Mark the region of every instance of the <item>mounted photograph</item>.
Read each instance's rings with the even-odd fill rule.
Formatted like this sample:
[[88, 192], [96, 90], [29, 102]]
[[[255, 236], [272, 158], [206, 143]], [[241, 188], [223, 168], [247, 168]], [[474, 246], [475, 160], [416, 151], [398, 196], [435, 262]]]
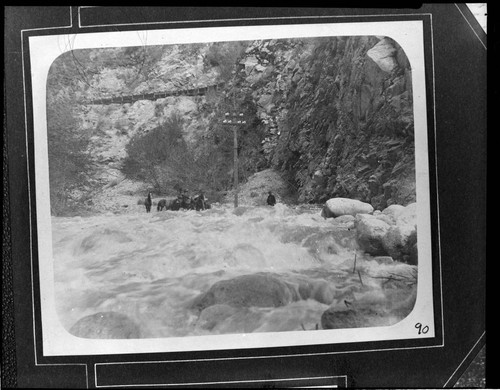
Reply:
[[30, 83], [32, 90], [37, 244], [43, 349], [46, 356], [226, 350], [434, 338], [436, 331], [433, 283], [438, 256], [432, 244], [429, 138], [427, 89], [422, 20], [136, 30], [36, 36], [29, 37]]

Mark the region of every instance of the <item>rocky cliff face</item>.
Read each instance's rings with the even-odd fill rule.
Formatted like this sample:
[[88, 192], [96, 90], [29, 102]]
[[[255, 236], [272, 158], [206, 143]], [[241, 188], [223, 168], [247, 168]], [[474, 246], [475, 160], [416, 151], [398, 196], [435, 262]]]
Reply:
[[[80, 121], [82, 129], [93, 132], [91, 151], [96, 163], [104, 168], [101, 173], [104, 181], [123, 176], [120, 171], [121, 163], [126, 156], [125, 147], [134, 135], [143, 134], [160, 125], [175, 112], [183, 120], [185, 137], [189, 142], [197, 132], [203, 131], [207, 127], [210, 113], [202, 109], [210, 97], [178, 95], [155, 100], [139, 100], [133, 103], [98, 105], [81, 104]], [[150, 63], [148, 68], [139, 61], [127, 67], [119, 66], [119, 62], [109, 64], [101, 69], [90, 81], [91, 86], [84, 91], [86, 99], [154, 92], [171, 91], [213, 84], [218, 76], [216, 69], [204, 66], [203, 59], [209, 46], [201, 45], [195, 47], [173, 45], [162, 47], [154, 47], [145, 54]], [[92, 58], [103, 57], [102, 50], [97, 49], [83, 55]], [[115, 54], [118, 59], [125, 55], [121, 48]]]
[[405, 204], [415, 201], [414, 138], [411, 75], [411, 67], [403, 51], [395, 41], [386, 37], [336, 37], [319, 39], [267, 41], [254, 42], [247, 50], [239, 77], [253, 90], [252, 95], [258, 108], [257, 114], [267, 128], [267, 136], [263, 141], [264, 152], [272, 166], [280, 170], [296, 184], [300, 202], [320, 202], [334, 196], [357, 198], [381, 209], [392, 203]]

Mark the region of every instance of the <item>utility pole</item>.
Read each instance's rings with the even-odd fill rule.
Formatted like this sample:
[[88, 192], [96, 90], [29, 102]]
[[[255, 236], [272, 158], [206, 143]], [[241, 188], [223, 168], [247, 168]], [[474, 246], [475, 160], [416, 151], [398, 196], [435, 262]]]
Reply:
[[234, 208], [238, 207], [238, 144], [237, 131], [239, 127], [246, 125], [246, 120], [243, 119], [244, 116], [243, 113], [233, 113], [225, 112], [225, 118], [222, 122], [223, 125], [227, 125], [232, 127], [233, 132], [233, 136], [234, 158], [233, 181], [234, 191]]

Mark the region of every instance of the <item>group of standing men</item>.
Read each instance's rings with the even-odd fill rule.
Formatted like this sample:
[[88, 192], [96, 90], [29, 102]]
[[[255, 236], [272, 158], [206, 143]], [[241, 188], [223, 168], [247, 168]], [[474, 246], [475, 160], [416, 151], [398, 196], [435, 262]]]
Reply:
[[204, 210], [210, 208], [206, 198], [202, 190], [199, 191], [195, 196], [191, 198], [188, 193], [186, 189], [182, 190], [179, 190], [179, 193], [176, 199], [170, 204], [170, 209], [175, 211], [181, 209], [189, 209]]
[[[194, 197], [190, 197], [187, 190], [179, 190], [177, 198], [173, 200], [169, 205], [166, 199], [163, 199], [158, 202], [157, 210], [160, 211], [164, 209], [168, 210], [177, 211], [181, 209], [194, 209], [198, 211], [201, 210], [205, 210], [211, 208], [202, 190], [199, 191]], [[276, 198], [272, 192], [273, 191], [268, 191], [267, 204], [273, 207], [276, 203]], [[152, 196], [149, 192], [144, 204], [145, 204], [146, 208], [146, 212], [150, 212], [152, 203]]]

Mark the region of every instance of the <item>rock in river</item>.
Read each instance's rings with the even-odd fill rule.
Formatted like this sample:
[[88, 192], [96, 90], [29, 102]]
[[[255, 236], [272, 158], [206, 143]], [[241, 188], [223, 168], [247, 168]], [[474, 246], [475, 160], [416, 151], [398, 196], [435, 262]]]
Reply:
[[355, 199], [341, 198], [330, 198], [326, 203], [325, 211], [325, 215], [329, 216], [338, 217], [344, 215], [369, 214], [373, 213], [374, 209], [370, 204]]
[[383, 239], [383, 245], [388, 255], [392, 256], [395, 260], [407, 262], [411, 264], [418, 264], [418, 255], [416, 247], [417, 237], [417, 203], [411, 203], [397, 213], [395, 225], [391, 226], [388, 230]]
[[209, 290], [197, 297], [193, 303], [192, 308], [202, 310], [210, 306], [217, 304], [223, 304], [235, 307], [249, 307], [253, 306], [262, 307], [276, 307], [286, 305], [299, 298], [293, 288], [276, 277], [268, 274], [251, 274], [237, 277], [232, 279], [220, 281], [211, 286]]
[[392, 205], [385, 209], [382, 213], [366, 214], [358, 214], [356, 217], [356, 231], [358, 244], [362, 250], [374, 256], [391, 256], [394, 260], [416, 265], [418, 264], [417, 241], [417, 203], [412, 203], [405, 207], [400, 205]]
[[376, 256], [386, 255], [387, 253], [383, 245], [385, 237], [390, 227], [387, 223], [375, 217], [368, 215], [361, 214], [356, 217], [357, 237], [358, 243], [361, 249], [370, 254]]
[[397, 217], [405, 208], [404, 206], [396, 204], [393, 204], [389, 206], [382, 211], [383, 214], [393, 216], [394, 218], [398, 218]]
[[137, 324], [125, 315], [114, 312], [100, 312], [95, 314], [86, 316], [82, 318], [73, 325], [70, 330], [70, 333], [76, 336], [84, 338], [101, 339], [125, 339], [140, 338], [140, 330]]
[[374, 317], [378, 317], [379, 315], [376, 311], [369, 308], [365, 308], [357, 310], [353, 309], [343, 309], [341, 310], [330, 308], [324, 312], [321, 317], [321, 323], [322, 329], [331, 329], [356, 328], [370, 326], [370, 323]]

